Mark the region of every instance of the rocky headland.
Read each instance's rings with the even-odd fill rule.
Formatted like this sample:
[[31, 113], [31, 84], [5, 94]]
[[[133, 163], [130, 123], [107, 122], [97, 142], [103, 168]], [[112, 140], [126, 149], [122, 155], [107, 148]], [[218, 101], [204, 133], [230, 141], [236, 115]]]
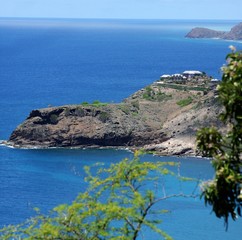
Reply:
[[186, 36], [188, 38], [217, 38], [227, 40], [242, 40], [242, 23], [239, 23], [230, 30], [229, 32], [212, 30], [211, 29], [198, 27], [191, 30]]
[[122, 102], [118, 104], [107, 104], [96, 102], [92, 104], [84, 103], [77, 105], [70, 105], [33, 110], [29, 115], [25, 121], [14, 130], [6, 144], [16, 147], [28, 148], [37, 147], [43, 148], [56, 147], [127, 147], [133, 149], [142, 148], [148, 151], [155, 151], [159, 154], [168, 155], [195, 154], [195, 136], [197, 129], [202, 127], [219, 124], [217, 117], [221, 110], [216, 97], [216, 92], [210, 78], [205, 75], [188, 79], [182, 78], [182, 82], [177, 76], [159, 80], [133, 94]]

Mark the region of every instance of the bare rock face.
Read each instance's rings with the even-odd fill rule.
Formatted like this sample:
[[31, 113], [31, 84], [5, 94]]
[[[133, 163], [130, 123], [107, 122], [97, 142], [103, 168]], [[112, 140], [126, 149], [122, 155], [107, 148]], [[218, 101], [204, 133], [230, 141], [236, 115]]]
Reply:
[[223, 39], [232, 40], [242, 40], [242, 23], [240, 23], [238, 24], [232, 28], [230, 32], [228, 32], [224, 37], [223, 35]]
[[[9, 142], [16, 146], [27, 147], [31, 146], [50, 147], [100, 146], [123, 146], [144, 145], [145, 143], [154, 141], [154, 139], [159, 138], [159, 132], [153, 132], [137, 118], [131, 117], [126, 113], [117, 105], [110, 104], [107, 106], [98, 107], [86, 106], [67, 106], [34, 110], [30, 114], [23, 124], [17, 127], [10, 137]], [[136, 109], [131, 109], [129, 114], [135, 114]], [[125, 108], [130, 109], [130, 106], [126, 105]]]
[[202, 28], [198, 27], [193, 29], [185, 36], [188, 38], [221, 38], [227, 33], [222, 31], [217, 31], [206, 28]]
[[242, 23], [240, 23], [235, 26], [228, 32], [212, 30], [207, 28], [202, 28], [198, 27], [191, 30], [185, 37], [190, 38], [216, 38], [230, 40], [242, 40]]

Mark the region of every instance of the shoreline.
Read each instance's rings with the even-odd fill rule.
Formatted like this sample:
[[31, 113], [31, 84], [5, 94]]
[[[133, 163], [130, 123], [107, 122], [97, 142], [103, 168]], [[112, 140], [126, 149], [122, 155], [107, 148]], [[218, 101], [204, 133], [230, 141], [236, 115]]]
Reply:
[[[178, 147], [174, 146], [169, 148], [164, 147], [165, 145], [170, 144], [173, 142], [177, 145], [177, 139], [169, 139], [168, 141], [158, 144], [153, 144], [142, 146], [126, 146], [128, 147], [122, 146], [107, 146], [89, 145], [83, 146], [85, 145], [75, 146], [68, 146], [70, 147], [64, 146], [53, 147], [43, 146], [39, 145], [39, 146], [30, 145], [20, 146], [22, 145], [13, 144], [10, 142], [6, 140], [1, 140], [0, 142], [0, 146], [3, 146], [7, 148], [25, 150], [49, 150], [58, 149], [63, 150], [61, 149], [80, 150], [87, 150], [92, 149], [99, 150], [106, 149], [117, 150], [121, 150], [128, 151], [133, 153], [138, 150], [142, 151], [145, 154], [150, 154], [156, 156], [167, 156], [186, 157], [190, 157], [203, 158], [202, 156], [198, 155], [195, 153], [195, 149], [192, 149], [188, 147], [179, 149], [180, 146], [178, 142]], [[153, 149], [158, 149], [156, 150]]]

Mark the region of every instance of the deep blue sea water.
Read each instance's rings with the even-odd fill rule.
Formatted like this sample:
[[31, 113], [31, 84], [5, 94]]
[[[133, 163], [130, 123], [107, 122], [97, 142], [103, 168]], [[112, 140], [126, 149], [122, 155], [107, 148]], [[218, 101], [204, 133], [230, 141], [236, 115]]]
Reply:
[[[221, 77], [220, 68], [225, 62], [225, 55], [231, 51], [227, 48], [231, 44], [242, 50], [242, 43], [219, 40], [197, 39], [187, 39], [183, 37], [192, 27], [201, 26], [221, 30], [227, 30], [240, 21], [194, 21], [162, 20], [84, 20], [0, 19], [0, 139], [7, 139], [13, 129], [25, 119], [31, 110], [52, 105], [74, 104], [89, 101], [99, 100], [105, 102], [119, 102], [132, 93], [158, 79], [160, 75], [183, 72], [185, 70], [201, 70], [217, 78]], [[13, 149], [0, 146], [0, 226], [7, 224], [19, 222], [34, 214], [33, 207], [40, 207], [45, 213], [59, 203], [71, 202], [79, 192], [85, 188], [82, 166], [100, 162], [112, 163], [126, 157], [132, 157], [132, 153], [122, 150], [79, 150], [75, 149], [27, 150]], [[167, 203], [173, 213], [163, 217], [165, 222], [161, 226], [177, 240], [193, 239], [198, 240], [211, 240], [216, 238], [224, 240], [240, 239], [242, 224], [242, 220], [230, 224], [228, 233], [224, 231], [223, 223], [210, 214], [210, 209], [204, 207], [203, 201], [177, 199]], [[194, 176], [204, 180], [212, 177], [213, 171], [208, 161], [194, 158], [171, 158], [176, 161], [182, 161], [182, 167], [183, 175]], [[146, 160], [159, 161], [165, 158], [146, 156]], [[185, 191], [192, 191], [194, 187], [188, 184], [183, 186]], [[154, 235], [148, 239], [157, 239]]]

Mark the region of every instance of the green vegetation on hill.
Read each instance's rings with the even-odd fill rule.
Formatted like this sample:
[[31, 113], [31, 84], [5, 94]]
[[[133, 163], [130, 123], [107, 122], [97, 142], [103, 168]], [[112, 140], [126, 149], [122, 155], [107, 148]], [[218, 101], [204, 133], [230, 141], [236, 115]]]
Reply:
[[185, 91], [202, 91], [200, 92], [208, 91], [208, 87], [198, 86], [191, 86], [184, 84], [183, 85], [179, 84], [173, 84], [163, 83], [165, 84], [160, 84], [161, 87], [171, 88], [173, 89]]
[[192, 103], [193, 101], [192, 97], [189, 96], [188, 98], [184, 99], [181, 100], [177, 102], [177, 105], [182, 106], [180, 107], [184, 107]]
[[105, 103], [98, 101], [100, 100], [97, 100], [93, 101], [93, 103], [83, 102], [80, 104], [83, 106], [89, 106], [98, 107], [107, 106], [108, 104], [109, 103]]
[[150, 86], [149, 86], [145, 88], [144, 91], [143, 95], [143, 99], [151, 101], [158, 101], [160, 102], [168, 100], [172, 98], [172, 95], [171, 94], [167, 94], [163, 92], [159, 91], [161, 90], [156, 91]]

